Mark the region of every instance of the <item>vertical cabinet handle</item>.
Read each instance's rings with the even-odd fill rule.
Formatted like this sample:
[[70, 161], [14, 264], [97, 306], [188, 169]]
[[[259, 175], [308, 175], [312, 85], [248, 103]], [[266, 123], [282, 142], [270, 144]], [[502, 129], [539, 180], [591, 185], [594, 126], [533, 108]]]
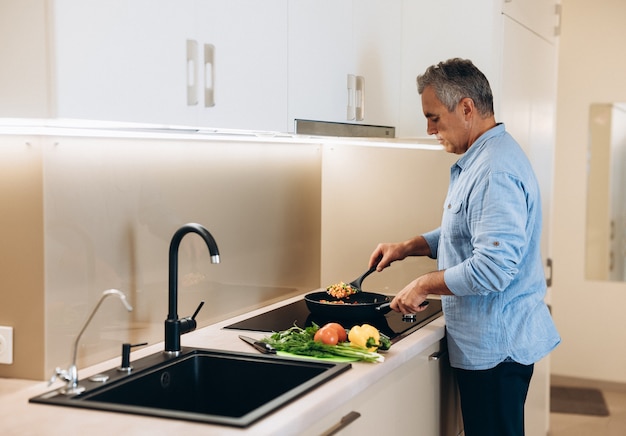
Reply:
[[357, 121], [363, 121], [365, 117], [365, 100], [364, 89], [365, 83], [364, 85], [365, 80], [363, 76], [356, 76], [356, 95], [355, 93], [356, 100], [356, 117], [355, 117]]
[[215, 91], [215, 47], [211, 44], [204, 44], [204, 107], [211, 107], [215, 106], [214, 89]]
[[197, 51], [198, 53], [197, 45], [197, 41], [188, 39], [186, 42], [186, 60], [187, 64], [186, 68], [187, 78], [187, 105], [190, 106], [197, 105], [198, 101], [197, 78], [198, 74]]
[[334, 435], [340, 431], [345, 428], [361, 416], [361, 414], [355, 411], [352, 411], [347, 414], [341, 418], [339, 422], [324, 432], [321, 436], [330, 436]]
[[356, 76], [348, 73], [347, 80], [347, 114], [346, 116], [347, 120], [355, 120], [356, 116], [356, 106], [355, 102], [356, 98]]
[[352, 120], [363, 121], [365, 116], [364, 82], [365, 80], [363, 76], [359, 76], [348, 74], [347, 79], [347, 89], [348, 93], [347, 97], [347, 120]]

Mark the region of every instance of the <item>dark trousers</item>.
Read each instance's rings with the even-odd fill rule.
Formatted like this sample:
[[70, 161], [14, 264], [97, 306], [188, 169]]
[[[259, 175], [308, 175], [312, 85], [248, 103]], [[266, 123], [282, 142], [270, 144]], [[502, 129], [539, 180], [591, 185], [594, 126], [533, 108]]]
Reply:
[[533, 371], [534, 365], [524, 365], [510, 361], [504, 361], [494, 368], [487, 370], [469, 370], [455, 369], [459, 388], [465, 436], [524, 436], [524, 405]]

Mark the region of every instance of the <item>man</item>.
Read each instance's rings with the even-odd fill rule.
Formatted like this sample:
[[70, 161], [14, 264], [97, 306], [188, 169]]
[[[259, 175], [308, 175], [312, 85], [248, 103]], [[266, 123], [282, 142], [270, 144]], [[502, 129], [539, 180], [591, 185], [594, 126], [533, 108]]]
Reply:
[[560, 340], [544, 300], [546, 287], [540, 251], [540, 238], [542, 219], [539, 187], [530, 163], [519, 145], [505, 130], [505, 126], [495, 122], [492, 93], [488, 80], [469, 60], [451, 59], [428, 68], [417, 80], [427, 124], [427, 133], [435, 136], [448, 152], [462, 155], [451, 168], [449, 190], [445, 201], [441, 227], [403, 242], [379, 244], [371, 255], [370, 266], [377, 265], [378, 272], [406, 256], [429, 256], [437, 259], [438, 270], [416, 278], [397, 294], [391, 304], [392, 309], [404, 313], [412, 313], [422, 310], [419, 306], [430, 294], [441, 295], [448, 339], [450, 362], [457, 376], [466, 436], [524, 435], [524, 404], [535, 363], [557, 346]]

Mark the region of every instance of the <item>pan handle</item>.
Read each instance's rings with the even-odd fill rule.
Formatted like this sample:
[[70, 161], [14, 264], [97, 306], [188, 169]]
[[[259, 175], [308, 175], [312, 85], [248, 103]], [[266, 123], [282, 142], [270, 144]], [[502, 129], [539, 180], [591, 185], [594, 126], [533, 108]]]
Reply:
[[391, 310], [390, 306], [391, 302], [387, 302], [375, 307], [375, 310], [385, 314], [389, 312]]
[[[390, 306], [391, 302], [386, 302], [375, 308], [375, 310], [376, 310], [382, 313], [387, 313], [391, 310]], [[429, 302], [428, 300], [424, 300], [419, 306], [420, 307], [424, 307], [428, 306]]]

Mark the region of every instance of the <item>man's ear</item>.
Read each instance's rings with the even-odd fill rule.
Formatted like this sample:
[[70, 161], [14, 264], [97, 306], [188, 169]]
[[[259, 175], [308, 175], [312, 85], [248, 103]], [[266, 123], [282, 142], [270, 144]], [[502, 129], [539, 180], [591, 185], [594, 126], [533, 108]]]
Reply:
[[466, 118], [466, 119], [475, 112], [476, 109], [474, 103], [472, 99], [468, 97], [464, 97], [466, 98], [461, 99], [460, 103], [463, 114]]

